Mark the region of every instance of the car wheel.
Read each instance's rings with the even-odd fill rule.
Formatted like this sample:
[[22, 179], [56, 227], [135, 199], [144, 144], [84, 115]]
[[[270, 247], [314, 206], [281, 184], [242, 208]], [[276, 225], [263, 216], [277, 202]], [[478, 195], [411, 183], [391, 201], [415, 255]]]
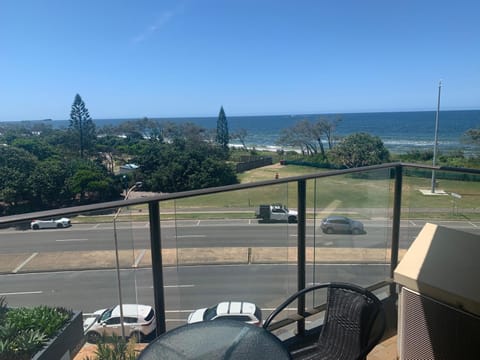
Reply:
[[352, 231], [352, 234], [357, 235], [361, 233], [360, 229], [356, 228], [355, 227]]
[[132, 337], [135, 339], [136, 343], [140, 343], [142, 342], [144, 337], [142, 333], [137, 331], [131, 334], [131, 338]]
[[60, 223], [58, 223], [56, 227], [59, 228], [63, 228], [63, 225]]
[[86, 336], [87, 337], [87, 341], [94, 344], [98, 343], [99, 339], [100, 341], [101, 336], [100, 334], [94, 331], [90, 331], [92, 332], [88, 332]]
[[38, 230], [39, 229], [39, 225], [38, 224], [34, 224], [33, 227], [34, 230]]
[[333, 234], [333, 232], [334, 232], [332, 228], [327, 228], [325, 232], [328, 234]]
[[295, 223], [297, 222], [297, 218], [293, 216], [291, 216], [288, 218], [288, 222], [291, 223]]

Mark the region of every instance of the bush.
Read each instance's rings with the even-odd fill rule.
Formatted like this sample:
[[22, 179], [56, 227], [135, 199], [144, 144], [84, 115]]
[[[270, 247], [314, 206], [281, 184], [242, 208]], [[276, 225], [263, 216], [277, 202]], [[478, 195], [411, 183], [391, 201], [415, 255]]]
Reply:
[[115, 335], [111, 337], [102, 337], [97, 344], [97, 349], [95, 353], [96, 358], [91, 358], [87, 356], [84, 360], [134, 360], [137, 358], [137, 354], [135, 350], [135, 339], [133, 336], [128, 342], [123, 338]]
[[45, 345], [49, 339], [55, 336], [69, 320], [72, 316], [74, 312], [61, 308], [51, 308], [46, 306], [42, 306], [31, 308], [21, 308], [9, 309], [4, 298], [0, 298], [0, 360], [18, 360], [29, 359]]

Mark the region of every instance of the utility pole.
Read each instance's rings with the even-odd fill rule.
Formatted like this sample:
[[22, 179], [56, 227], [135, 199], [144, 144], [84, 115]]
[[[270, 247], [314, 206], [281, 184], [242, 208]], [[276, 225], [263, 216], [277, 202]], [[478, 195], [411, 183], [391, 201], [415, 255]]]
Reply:
[[[123, 304], [120, 275], [119, 249], [118, 244], [116, 221], [123, 207], [119, 207], [115, 214], [113, 218], [113, 228], [114, 234], [115, 254], [116, 264], [117, 280], [118, 294], [119, 300], [120, 318], [122, 338], [125, 340], [126, 338], [124, 321]], [[131, 192], [136, 189], [142, 186], [142, 182], [136, 182], [130, 189], [126, 190], [124, 200], [127, 200]]]
[[[441, 88], [442, 84], [441, 81], [439, 82], [438, 91], [437, 108], [435, 120], [435, 134], [434, 143], [433, 162], [433, 166], [436, 166], [437, 149], [438, 145], [438, 138], [439, 118], [440, 102]], [[431, 190], [432, 194], [435, 193], [436, 180], [435, 175], [435, 170], [432, 170]]]

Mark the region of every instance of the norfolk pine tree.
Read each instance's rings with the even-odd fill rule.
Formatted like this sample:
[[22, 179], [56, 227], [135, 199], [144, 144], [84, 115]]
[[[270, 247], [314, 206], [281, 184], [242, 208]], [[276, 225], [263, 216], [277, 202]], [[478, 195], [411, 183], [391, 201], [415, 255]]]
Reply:
[[85, 150], [88, 150], [93, 144], [95, 137], [95, 125], [92, 120], [86, 107], [84, 102], [78, 93], [76, 95], [74, 101], [72, 105], [70, 116], [70, 129], [78, 140], [79, 147], [80, 153], [80, 157], [83, 158]]
[[225, 153], [228, 153], [229, 135], [228, 125], [226, 116], [224, 110], [222, 105], [218, 116], [217, 125], [216, 138], [215, 140], [218, 145], [223, 149]]

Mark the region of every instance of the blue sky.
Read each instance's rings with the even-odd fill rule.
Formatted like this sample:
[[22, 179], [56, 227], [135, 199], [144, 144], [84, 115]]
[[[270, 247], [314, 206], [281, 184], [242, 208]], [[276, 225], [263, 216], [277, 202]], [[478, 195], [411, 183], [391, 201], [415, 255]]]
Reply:
[[480, 109], [480, 1], [406, 0], [290, 0], [164, 0], [160, 1], [124, 0], [0, 0], [0, 120], [67, 119], [76, 93], [81, 95], [94, 119], [117, 118], [217, 116], [220, 106], [224, 106], [227, 115], [253, 115], [428, 110], [436, 109], [438, 82], [442, 80], [442, 109]]

